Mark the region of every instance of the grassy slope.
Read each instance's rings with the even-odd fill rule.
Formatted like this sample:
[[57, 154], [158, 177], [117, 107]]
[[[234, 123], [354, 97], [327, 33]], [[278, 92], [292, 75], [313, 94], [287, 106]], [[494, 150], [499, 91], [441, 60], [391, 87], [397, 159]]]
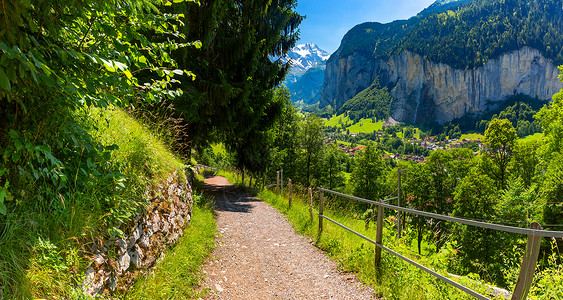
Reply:
[[201, 271], [203, 263], [215, 246], [215, 240], [214, 240], [216, 228], [212, 204], [206, 203], [202, 205], [195, 205], [193, 211], [192, 220], [188, 228], [184, 232], [183, 236], [174, 248], [167, 251], [163, 260], [159, 262], [156, 268], [149, 275], [142, 278], [135, 284], [134, 288], [127, 297], [129, 299], [197, 299], [205, 294], [205, 291], [198, 291], [197, 288], [203, 279], [203, 275]]
[[354, 123], [354, 122], [350, 120], [348, 116], [344, 116], [344, 114], [334, 116], [325, 122], [325, 126], [332, 127], [336, 127], [340, 126], [341, 121], [351, 133], [371, 133], [374, 131], [382, 130], [384, 121], [380, 121], [372, 122], [371, 118], [366, 119], [362, 119], [358, 122]]
[[[316, 245], [322, 249], [339, 262], [342, 269], [356, 273], [359, 279], [368, 284], [372, 285], [377, 292], [382, 294], [385, 299], [468, 299], [465, 294], [454, 288], [385, 252], [382, 253], [381, 268], [374, 268], [374, 246], [337, 226], [326, 221], [322, 235], [318, 238], [316, 210], [314, 221], [310, 220], [308, 205], [300, 201], [294, 201], [291, 209], [288, 209], [287, 200], [269, 191], [264, 191], [258, 196], [272, 205], [287, 216], [297, 232], [317, 239]], [[452, 249], [444, 249], [439, 255], [418, 257], [412, 250], [410, 245], [394, 242], [394, 230], [389, 222], [384, 230], [384, 245], [393, 248], [399, 252], [415, 258], [425, 265], [445, 265]], [[375, 239], [375, 229], [373, 225], [366, 231], [364, 221], [351, 218], [330, 210], [325, 209], [325, 214], [339, 222], [366, 236]], [[468, 285], [472, 288], [484, 293], [487, 287], [467, 278], [461, 278], [462, 283]]]
[[[95, 142], [106, 146], [113, 145], [118, 147], [105, 158], [99, 158], [98, 165], [103, 164], [124, 175], [113, 174], [109, 179], [80, 173], [76, 174], [75, 180], [88, 182], [85, 189], [76, 191], [71, 199], [55, 199], [64, 202], [61, 208], [47, 213], [31, 207], [18, 206], [16, 211], [7, 216], [5, 223], [9, 230], [1, 236], [0, 267], [0, 298], [79, 298], [81, 293], [79, 287], [87, 262], [79, 253], [90, 246], [83, 244], [94, 238], [107, 235], [110, 228], [123, 229], [126, 225], [146, 203], [142, 195], [147, 186], [158, 183], [166, 178], [173, 172], [178, 172], [179, 176], [185, 178], [184, 163], [168, 150], [166, 145], [159, 140], [157, 132], [152, 132], [144, 125], [122, 110], [113, 108], [106, 110], [87, 108], [75, 114], [79, 125], [87, 130]], [[206, 224], [205, 232], [214, 231], [209, 211], [197, 207], [194, 218], [202, 218]], [[194, 222], [195, 226], [200, 226], [199, 220]], [[89, 166], [97, 163], [88, 161]], [[188, 239], [192, 236], [188, 231]]]

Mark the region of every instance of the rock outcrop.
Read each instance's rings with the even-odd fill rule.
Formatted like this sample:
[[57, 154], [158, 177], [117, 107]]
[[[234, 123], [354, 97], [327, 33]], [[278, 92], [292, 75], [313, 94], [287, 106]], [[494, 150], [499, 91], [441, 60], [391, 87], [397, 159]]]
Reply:
[[543, 100], [550, 100], [554, 94], [563, 88], [563, 84], [558, 78], [560, 72], [550, 59], [543, 57], [539, 51], [528, 47], [511, 52], [489, 61], [481, 67], [470, 70], [455, 69], [448, 65], [432, 62], [417, 54], [408, 51], [386, 58], [371, 58], [355, 53], [347, 57], [331, 59], [327, 64], [321, 99], [321, 106], [332, 105], [339, 107], [358, 93], [368, 87], [377, 76], [381, 85], [388, 87], [394, 99], [391, 110], [393, 119], [414, 123], [433, 121], [444, 123], [467, 114], [481, 114], [500, 105], [507, 97], [517, 94], [523, 94]]
[[157, 262], [168, 246], [176, 244], [182, 235], [186, 224], [190, 221], [193, 203], [191, 186], [189, 182], [181, 182], [176, 173], [169, 177], [167, 181], [145, 193], [150, 205], [145, 214], [138, 215], [134, 223], [130, 227], [130, 231], [122, 237], [105, 240], [99, 240], [94, 243], [91, 248], [90, 266], [87, 268], [83, 285], [84, 293], [89, 296], [129, 289], [137, 275], [144, 273]]

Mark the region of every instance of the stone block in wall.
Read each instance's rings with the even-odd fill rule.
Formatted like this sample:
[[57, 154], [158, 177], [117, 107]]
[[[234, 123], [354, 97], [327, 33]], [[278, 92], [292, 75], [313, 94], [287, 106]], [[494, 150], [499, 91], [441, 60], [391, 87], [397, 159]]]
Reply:
[[188, 181], [180, 182], [176, 173], [172, 175], [161, 185], [147, 190], [144, 195], [149, 202], [149, 207], [145, 213], [137, 215], [129, 226], [130, 230], [125, 232], [128, 234], [116, 239], [110, 239], [92, 243], [91, 254], [85, 253], [90, 257], [91, 263], [86, 271], [82, 289], [86, 295], [93, 296], [98, 294], [128, 289], [134, 282], [135, 277], [143, 273], [158, 263], [157, 257], [161, 258], [167, 248], [177, 243], [187, 225], [191, 219], [191, 211], [193, 206], [191, 185]]

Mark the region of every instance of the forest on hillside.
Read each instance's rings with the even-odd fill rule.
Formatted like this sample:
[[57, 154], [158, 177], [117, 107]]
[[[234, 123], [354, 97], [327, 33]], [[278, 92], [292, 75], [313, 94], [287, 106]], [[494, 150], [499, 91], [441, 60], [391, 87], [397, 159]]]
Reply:
[[545, 57], [553, 60], [555, 65], [563, 65], [563, 38], [561, 32], [563, 25], [563, 4], [561, 0], [475, 0], [467, 2], [463, 1], [454, 7], [450, 5], [442, 7], [447, 11], [437, 11], [418, 15], [407, 20], [396, 21], [387, 24], [367, 23], [357, 25], [346, 34], [339, 49], [333, 59], [357, 53], [376, 57], [397, 54], [405, 50], [421, 54], [431, 61], [444, 63], [459, 69], [472, 69], [481, 66], [486, 62], [503, 54], [526, 46], [539, 50]]

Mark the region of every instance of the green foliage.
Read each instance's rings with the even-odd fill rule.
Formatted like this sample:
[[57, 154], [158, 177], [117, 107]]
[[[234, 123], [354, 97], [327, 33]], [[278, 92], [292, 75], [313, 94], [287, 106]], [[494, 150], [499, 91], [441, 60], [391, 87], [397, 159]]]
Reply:
[[379, 84], [379, 80], [377, 77], [372, 84], [366, 89], [362, 91], [344, 104], [337, 112], [342, 113], [347, 112], [350, 119], [354, 121], [364, 118], [372, 118], [374, 117], [380, 120], [386, 120], [390, 115], [390, 107], [393, 99], [386, 87], [381, 88]]
[[285, 55], [294, 45], [298, 37], [297, 28], [304, 18], [295, 12], [296, 0], [277, 0], [268, 2], [255, 0], [242, 3], [230, 0], [222, 1], [201, 1], [198, 5], [191, 3], [179, 6], [176, 12], [185, 14], [188, 21], [181, 30], [185, 35], [185, 41], [201, 41], [202, 49], [186, 48], [174, 52], [173, 56], [183, 68], [191, 70], [198, 76], [196, 81], [183, 81], [180, 86], [186, 93], [175, 100], [176, 107], [181, 111], [188, 127], [186, 139], [193, 142], [195, 147], [204, 147], [208, 142], [223, 141], [228, 148], [241, 155], [239, 161], [240, 167], [255, 168], [253, 160], [264, 151], [250, 148], [250, 146], [261, 146], [254, 140], [260, 140], [272, 124], [281, 110], [281, 103], [273, 101], [273, 91], [282, 81], [290, 66], [279, 60], [272, 61], [269, 57], [279, 57]]
[[302, 164], [302, 175], [299, 177], [302, 178], [301, 183], [306, 186], [311, 186], [313, 178], [318, 178], [321, 171], [322, 163], [322, 148], [324, 139], [323, 130], [323, 120], [315, 116], [310, 116], [300, 123], [300, 129], [298, 135], [298, 140], [299, 140], [302, 153], [299, 157]]
[[[563, 151], [563, 90], [553, 96], [553, 100], [550, 104], [543, 107], [535, 117], [540, 120], [546, 143], [543, 151], [544, 155], [549, 156], [550, 153], [556, 153], [554, 152], [562, 153]], [[563, 81], [563, 76], [559, 78]], [[563, 67], [559, 69], [563, 71]]]
[[493, 119], [485, 132], [484, 143], [484, 151], [486, 155], [484, 157], [484, 167], [493, 177], [497, 182], [501, 188], [504, 188], [508, 176], [506, 173], [515, 145], [517, 137], [516, 132], [510, 121], [506, 119]]
[[531, 47], [541, 51], [544, 56], [554, 60], [555, 64], [563, 64], [563, 43], [558, 32], [563, 25], [561, 14], [562, 6], [560, 0], [535, 0], [531, 1], [519, 0], [493, 1], [487, 0], [470, 1], [456, 9], [428, 16], [417, 25], [394, 49], [395, 54], [403, 49], [426, 55], [432, 61], [444, 63], [463, 69], [479, 67], [489, 60], [497, 57], [504, 53], [519, 49], [525, 46]]
[[197, 299], [205, 294], [205, 291], [198, 291], [197, 288], [203, 279], [203, 275], [201, 271], [203, 265], [215, 246], [215, 242], [216, 226], [213, 212], [212, 203], [207, 200], [202, 196], [194, 195], [194, 207], [191, 222], [188, 228], [184, 230], [183, 236], [177, 245], [172, 249], [168, 250], [163, 260], [158, 263], [153, 274], [145, 276], [136, 281], [134, 287], [127, 295], [126, 299]]
[[[0, 221], [3, 250], [0, 254], [0, 264], [3, 270], [0, 274], [3, 289], [0, 294], [11, 297], [51, 296], [55, 298], [69, 298], [80, 291], [75, 289], [83, 273], [84, 259], [77, 255], [83, 244], [94, 238], [123, 234], [132, 218], [143, 209], [147, 203], [143, 196], [145, 189], [152, 184], [156, 184], [175, 171], [181, 178], [185, 178], [184, 164], [169, 153], [163, 144], [137, 121], [118, 108], [106, 109], [85, 108], [64, 118], [66, 126], [73, 126], [74, 131], [55, 132], [56, 142], [52, 143], [52, 148], [45, 146], [32, 146], [25, 133], [13, 134], [14, 138], [21, 140], [24, 145], [30, 143], [29, 147], [20, 149], [22, 162], [18, 177], [8, 177], [15, 188], [14, 198], [7, 202], [8, 215]], [[63, 167], [51, 169], [58, 164]], [[45, 241], [40, 243], [38, 235]]]
[[462, 69], [471, 69], [481, 66], [486, 62], [508, 52], [527, 46], [541, 51], [544, 56], [553, 60], [556, 65], [563, 64], [563, 39], [560, 31], [563, 25], [561, 0], [507, 0], [503, 1], [483, 0], [475, 1], [461, 1], [435, 11], [429, 10], [409, 19], [386, 24], [374, 23], [364, 23], [356, 26], [345, 35], [343, 42], [333, 59], [345, 57], [355, 53], [367, 56], [388, 56], [407, 50], [423, 55], [432, 61], [447, 64]]
[[346, 179], [343, 171], [347, 158], [346, 154], [341, 150], [334, 144], [330, 144], [325, 151], [323, 160], [322, 173], [319, 184], [331, 190], [338, 190], [342, 188], [346, 183]]
[[[453, 232], [463, 254], [459, 256], [456, 262], [460, 265], [453, 268], [458, 272], [466, 272], [479, 274], [484, 277], [487, 281], [503, 284], [504, 277], [499, 274], [498, 267], [499, 256], [504, 246], [504, 239], [500, 238], [501, 233], [489, 229], [477, 228], [459, 224], [456, 224]], [[478, 166], [472, 168], [470, 172], [457, 186], [454, 195], [454, 208], [452, 215], [469, 219], [488, 220], [494, 219], [496, 215], [493, 202], [495, 195], [495, 185], [493, 180], [482, 172]]]
[[353, 184], [354, 195], [364, 198], [376, 200], [383, 199], [384, 196], [388, 194], [389, 188], [385, 183], [385, 176], [387, 172], [387, 166], [383, 160], [381, 154], [372, 143], [369, 143], [364, 150], [357, 154], [356, 161], [356, 166], [353, 171], [351, 177]]
[[535, 172], [540, 160], [538, 150], [541, 144], [538, 140], [520, 140], [516, 142], [512, 158], [508, 167], [509, 172], [512, 176], [518, 178], [528, 188], [534, 180]]

